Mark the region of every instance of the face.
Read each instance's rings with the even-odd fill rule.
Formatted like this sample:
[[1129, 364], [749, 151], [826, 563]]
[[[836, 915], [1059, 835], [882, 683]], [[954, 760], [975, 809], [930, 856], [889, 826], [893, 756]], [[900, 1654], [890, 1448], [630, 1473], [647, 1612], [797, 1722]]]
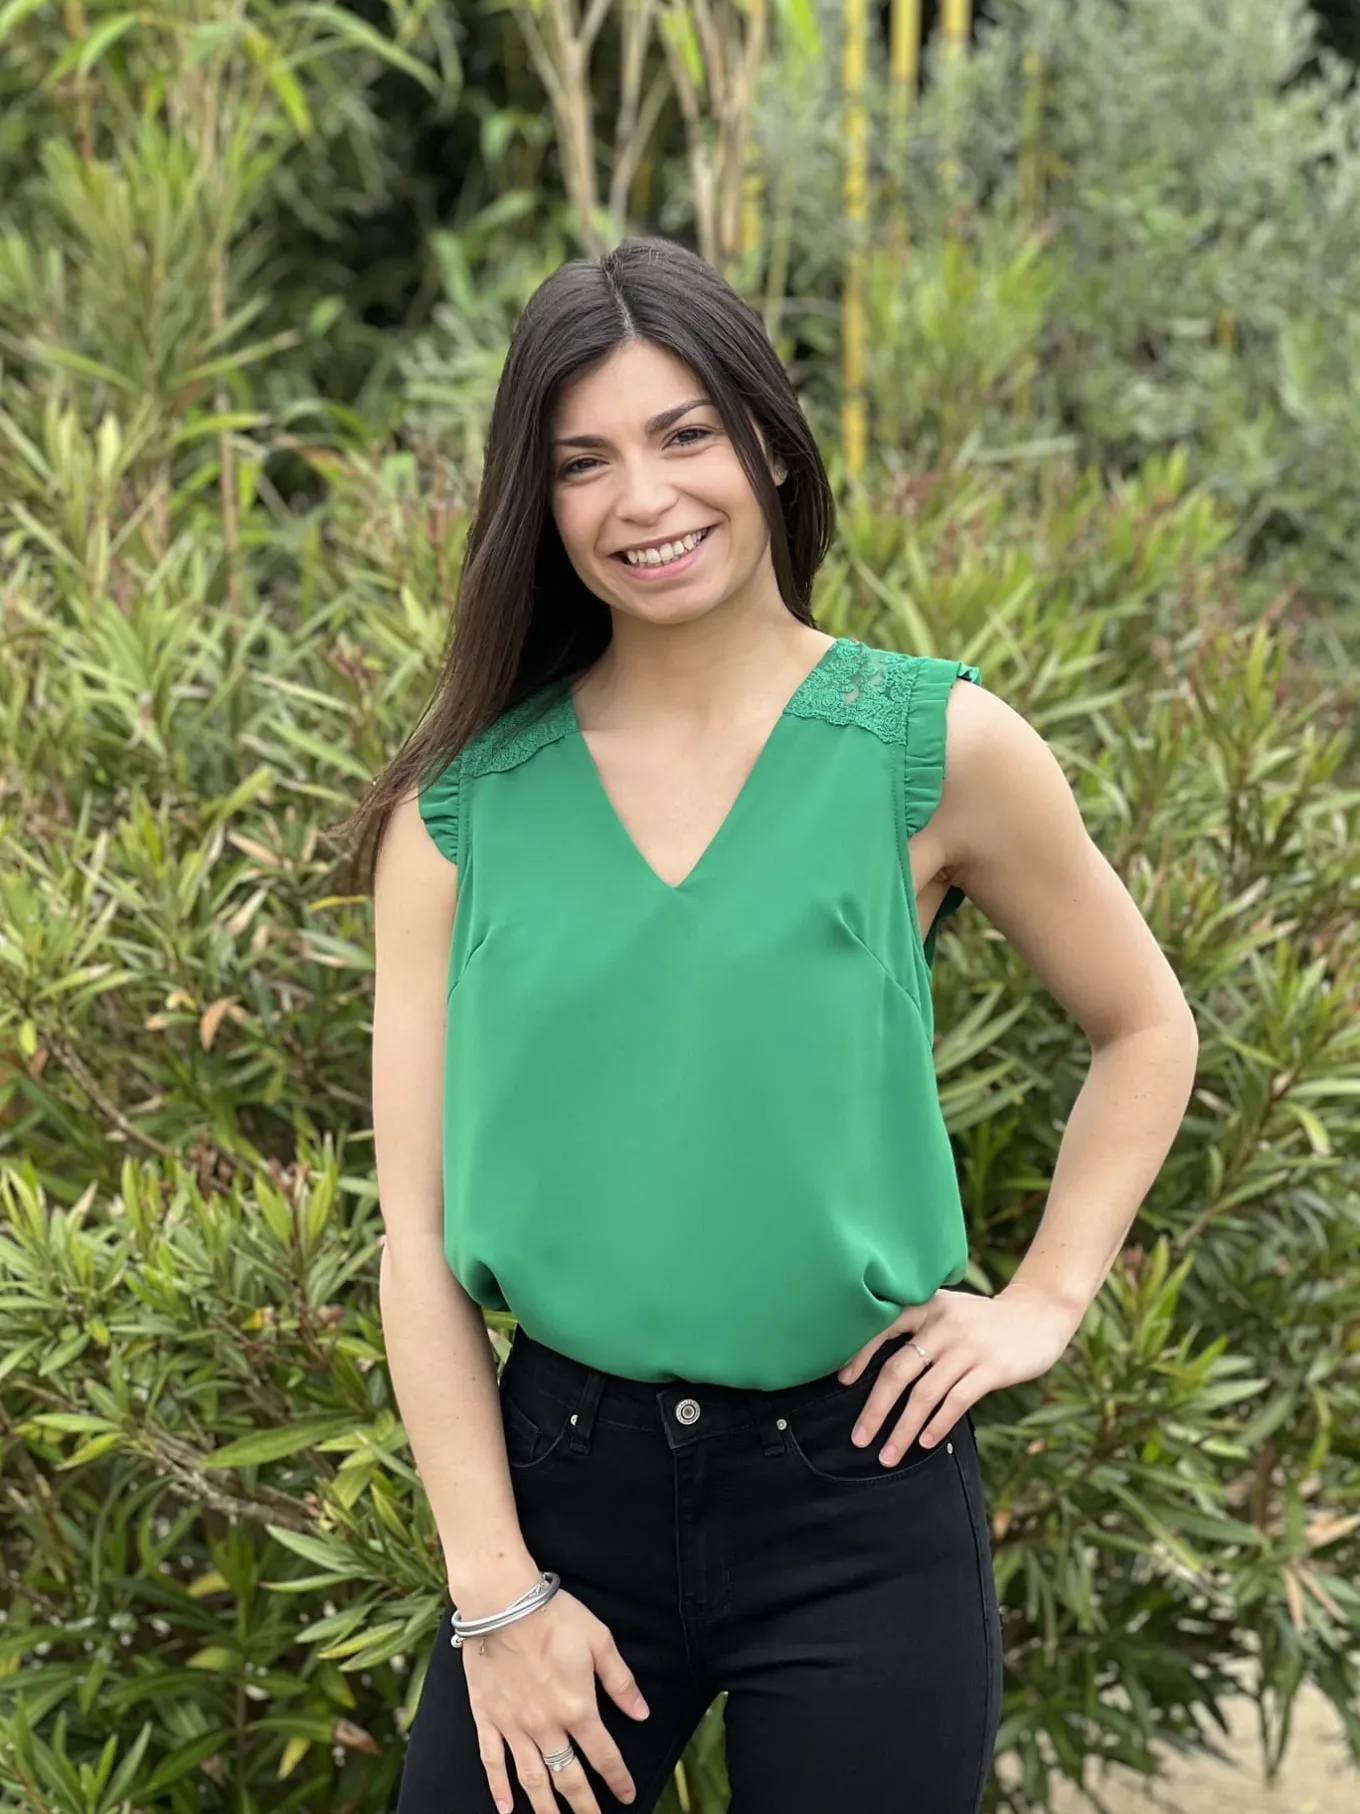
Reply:
[[[564, 388], [550, 427], [550, 494], [554, 519], [568, 557], [584, 584], [615, 610], [647, 621], [672, 623], [697, 618], [735, 600], [761, 607], [782, 607], [772, 566], [766, 522], [717, 410], [688, 366], [657, 346], [633, 343], [618, 348], [600, 367]], [[696, 530], [706, 532], [691, 552], [681, 551]], [[657, 554], [637, 554], [648, 545], [669, 544]], [[783, 478], [783, 466], [773, 465], [775, 482]]]

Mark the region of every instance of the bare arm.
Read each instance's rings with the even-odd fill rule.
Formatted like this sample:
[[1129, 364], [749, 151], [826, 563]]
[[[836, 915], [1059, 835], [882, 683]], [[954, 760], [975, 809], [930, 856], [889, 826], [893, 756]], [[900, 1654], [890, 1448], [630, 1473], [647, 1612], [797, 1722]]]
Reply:
[[385, 1231], [378, 1290], [390, 1375], [416, 1463], [439, 1532], [451, 1597], [463, 1617], [500, 1611], [533, 1586], [539, 1570], [521, 1535], [507, 1464], [494, 1362], [481, 1310], [447, 1265], [443, 1247], [442, 1116], [447, 963], [457, 896], [457, 871], [433, 845], [412, 796], [394, 810], [379, 856], [375, 879], [375, 989], [372, 1082], [377, 1173]]
[[1088, 1074], [1069, 1116], [1041, 1224], [1011, 1283], [1011, 1291], [1035, 1290], [1061, 1304], [1075, 1327], [1106, 1275], [1175, 1138], [1193, 1089], [1199, 1043], [1193, 1016], [1170, 964], [1113, 867], [1091, 840], [1059, 762], [1035, 730], [1000, 698], [972, 686], [956, 686], [950, 696], [947, 770], [940, 810], [949, 872], [1084, 1031], [1093, 1051]]
[[1062, 1354], [1099, 1289], [1175, 1138], [1193, 1087], [1198, 1047], [1194, 1018], [1170, 964], [1120, 878], [1089, 836], [1061, 766], [1038, 733], [1003, 700], [974, 685], [959, 684], [949, 694], [946, 773], [938, 812], [918, 836], [934, 831], [927, 868], [943, 857], [944, 879], [963, 888], [1087, 1035], [1094, 1056], [1067, 1123], [1040, 1226], [1010, 1281], [993, 1296], [941, 1288], [926, 1303], [909, 1305], [847, 1364], [841, 1379], [856, 1379], [876, 1348], [905, 1330], [914, 1338], [885, 1361], [851, 1438], [869, 1444], [907, 1386], [911, 1394], [878, 1458], [892, 1467], [919, 1437], [925, 1447], [944, 1439], [962, 1416], [988, 1392], [1041, 1376]]

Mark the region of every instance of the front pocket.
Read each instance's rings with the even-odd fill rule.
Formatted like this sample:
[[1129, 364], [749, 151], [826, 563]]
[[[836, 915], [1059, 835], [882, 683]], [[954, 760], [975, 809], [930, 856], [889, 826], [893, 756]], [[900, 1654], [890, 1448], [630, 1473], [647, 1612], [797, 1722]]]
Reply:
[[901, 1396], [880, 1425], [870, 1442], [862, 1448], [853, 1443], [850, 1435], [868, 1395], [848, 1387], [843, 1400], [835, 1397], [802, 1413], [792, 1413], [787, 1421], [791, 1448], [806, 1470], [818, 1479], [845, 1485], [864, 1485], [895, 1480], [917, 1472], [946, 1451], [943, 1443], [924, 1448], [917, 1437], [895, 1464], [886, 1465], [877, 1458], [890, 1437], [892, 1427], [905, 1408], [905, 1395]]
[[500, 1393], [503, 1432], [508, 1463], [512, 1471], [517, 1473], [540, 1465], [556, 1452], [564, 1442], [571, 1426], [569, 1412], [564, 1405], [559, 1415], [554, 1411], [552, 1424], [539, 1424], [502, 1387]]

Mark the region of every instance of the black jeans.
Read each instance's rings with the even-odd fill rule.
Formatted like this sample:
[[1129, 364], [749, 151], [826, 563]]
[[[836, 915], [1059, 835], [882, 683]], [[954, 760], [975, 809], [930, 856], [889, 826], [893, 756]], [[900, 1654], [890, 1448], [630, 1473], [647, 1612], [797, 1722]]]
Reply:
[[[530, 1554], [608, 1626], [651, 1711], [639, 1722], [621, 1711], [596, 1678], [597, 1705], [636, 1782], [637, 1800], [621, 1804], [590, 1763], [581, 1758], [601, 1811], [652, 1810], [703, 1713], [724, 1689], [725, 1752], [735, 1814], [976, 1814], [996, 1738], [1002, 1680], [1000, 1621], [971, 1414], [933, 1449], [916, 1444], [891, 1468], [876, 1459], [909, 1388], [864, 1450], [849, 1435], [880, 1366], [908, 1337], [886, 1341], [850, 1387], [834, 1374], [770, 1393], [693, 1382], [645, 1383], [585, 1367], [518, 1329], [501, 1378], [503, 1425], [521, 1528]], [[495, 1814], [467, 1695], [461, 1652], [450, 1645], [452, 1606], [445, 1606], [408, 1744], [397, 1814]], [[517, 1814], [531, 1810], [505, 1747]]]

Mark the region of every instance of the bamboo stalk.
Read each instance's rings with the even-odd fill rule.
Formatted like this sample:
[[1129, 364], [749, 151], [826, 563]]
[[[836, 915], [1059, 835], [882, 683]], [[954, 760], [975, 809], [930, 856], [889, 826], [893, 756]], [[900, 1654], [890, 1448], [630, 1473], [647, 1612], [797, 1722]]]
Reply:
[[741, 205], [749, 117], [764, 46], [767, 14], [764, 0], [666, 0], [662, 39], [684, 125], [695, 199], [696, 233], [701, 255], [729, 278], [741, 244]]
[[941, 0], [941, 29], [946, 56], [956, 60], [966, 54], [970, 39], [972, 8], [972, 0]]
[[957, 141], [957, 120], [952, 98], [954, 86], [952, 76], [967, 52], [970, 39], [972, 7], [971, 0], [942, 0], [940, 22], [943, 53], [943, 76], [946, 104], [945, 147], [940, 166], [941, 185], [946, 196], [952, 196], [957, 189], [961, 172]]
[[889, 266], [896, 279], [904, 278], [909, 246], [909, 226], [903, 174], [906, 166], [909, 117], [918, 94], [921, 26], [921, 0], [892, 0], [890, 16], [890, 63], [889, 124], [890, 172], [888, 187], [889, 215]]
[[[644, 187], [633, 182], [641, 167], [646, 146], [670, 86], [664, 68], [657, 72], [644, 98], [640, 98], [643, 73], [656, 10], [656, 0], [623, 0], [621, 35], [620, 96], [615, 126], [613, 158], [607, 205], [611, 231], [617, 240], [627, 231], [629, 195], [641, 192]], [[650, 171], [645, 189], [650, 189]]]
[[847, 475], [858, 480], [864, 468], [867, 441], [863, 357], [868, 224], [867, 137], [864, 96], [868, 27], [867, 0], [845, 0], [842, 74], [844, 133], [846, 149], [843, 189], [844, 217], [849, 234], [842, 311], [843, 369], [842, 442]]
[[[598, 258], [603, 250], [598, 223], [598, 198], [594, 154], [594, 111], [589, 72], [591, 49], [614, 0], [590, 0], [584, 19], [578, 19], [576, 0], [519, 0], [514, 12], [554, 116], [566, 190], [578, 216], [583, 244], [589, 257]], [[539, 14], [544, 16], [544, 31], [540, 31]]]

